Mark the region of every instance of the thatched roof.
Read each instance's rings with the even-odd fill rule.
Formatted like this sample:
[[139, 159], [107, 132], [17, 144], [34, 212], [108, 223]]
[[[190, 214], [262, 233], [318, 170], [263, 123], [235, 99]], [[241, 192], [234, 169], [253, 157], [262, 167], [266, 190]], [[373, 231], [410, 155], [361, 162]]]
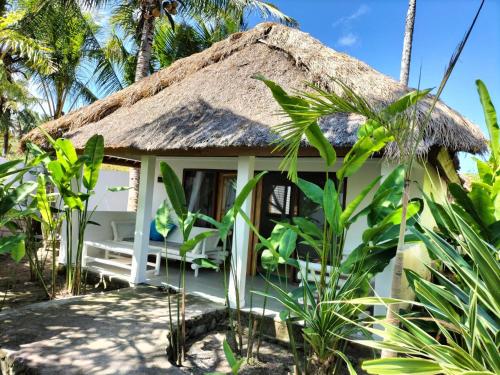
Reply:
[[[278, 115], [279, 109], [268, 88], [261, 82], [250, 77], [258, 72], [277, 82], [287, 90], [305, 89], [305, 82], [312, 82], [327, 90], [339, 90], [330, 77], [338, 78], [375, 106], [383, 106], [406, 93], [407, 89], [391, 78], [375, 70], [366, 64], [345, 54], [334, 51], [302, 31], [274, 23], [264, 23], [248, 31], [235, 34], [202, 52], [183, 59], [127, 88], [54, 121], [45, 124], [44, 128], [54, 137], [64, 136], [72, 140], [77, 148], [81, 149], [89, 137], [96, 133], [104, 135], [107, 154], [140, 154], [151, 153], [162, 155], [209, 150], [212, 156], [223, 150], [243, 151], [247, 149], [268, 148], [277, 137], [270, 128], [283, 122], [284, 118]], [[421, 151], [425, 152], [435, 146], [444, 146], [453, 151], [482, 152], [485, 147], [485, 140], [479, 128], [440, 101], [433, 114], [431, 124]], [[356, 141], [356, 131], [363, 118], [355, 115], [339, 114], [322, 119], [321, 126], [331, 143], [338, 148], [350, 147]], [[33, 131], [25, 138], [44, 145], [44, 138], [39, 131]], [[419, 109], [424, 113], [430, 99]]]

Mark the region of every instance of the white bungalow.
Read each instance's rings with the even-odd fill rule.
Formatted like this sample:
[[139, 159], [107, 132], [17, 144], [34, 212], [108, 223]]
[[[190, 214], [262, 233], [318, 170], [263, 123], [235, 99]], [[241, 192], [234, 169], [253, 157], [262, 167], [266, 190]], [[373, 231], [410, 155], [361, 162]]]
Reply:
[[[80, 151], [93, 134], [103, 134], [105, 141], [106, 162], [140, 167], [140, 186], [137, 212], [97, 212], [94, 218], [102, 227], [90, 227], [85, 238], [89, 241], [88, 266], [124, 278], [133, 284], [146, 283], [159, 284], [165, 277], [157, 274], [156, 260], [166, 255], [150, 239], [150, 224], [158, 207], [166, 197], [164, 186], [159, 177], [159, 162], [165, 160], [172, 166], [183, 183], [190, 210], [203, 212], [217, 218], [221, 217], [235, 195], [257, 171], [269, 171], [242, 208], [265, 237], [269, 234], [274, 221], [294, 216], [319, 214], [278, 168], [283, 156], [272, 151], [276, 136], [270, 129], [284, 120], [269, 90], [252, 76], [258, 72], [277, 82], [287, 90], [305, 89], [305, 82], [313, 82], [327, 90], [338, 90], [331, 77], [338, 78], [375, 106], [385, 105], [409, 91], [394, 80], [376, 71], [364, 63], [327, 47], [303, 32], [277, 24], [264, 23], [249, 31], [235, 34], [201, 53], [185, 58], [123, 90], [45, 125], [45, 129], [55, 137], [63, 136], [71, 140]], [[453, 161], [457, 152], [481, 152], [486, 146], [479, 128], [440, 101], [435, 111], [420, 151], [426, 162], [416, 168], [414, 178], [425, 189], [429, 188], [432, 179], [458, 179]], [[231, 256], [240, 290], [240, 304], [248, 303], [248, 279], [260, 288], [262, 281], [257, 277], [260, 265], [255, 246], [256, 242], [244, 220], [237, 218]], [[320, 125], [341, 158], [354, 143], [358, 126], [363, 122], [362, 116], [339, 114], [323, 119]], [[379, 156], [370, 159], [359, 172], [347, 180], [345, 198], [347, 203], [377, 176], [388, 174], [391, 166]], [[222, 274], [203, 269], [196, 278], [190, 273], [187, 283], [188, 290], [215, 298], [223, 298]], [[324, 164], [312, 148], [305, 143], [300, 152], [299, 170], [302, 177], [320, 183], [324, 177]], [[347, 253], [357, 246], [366, 223], [361, 220], [350, 229], [345, 246]], [[422, 270], [426, 254], [419, 248], [407, 250], [406, 266]], [[390, 289], [391, 265], [375, 279], [376, 293], [386, 296]], [[132, 236], [133, 240], [119, 250], [121, 257], [110, 257], [102, 243], [122, 242]], [[206, 240], [197, 251], [216, 256], [221, 255], [216, 243]], [[175, 243], [179, 240], [174, 233], [168, 240], [172, 249], [166, 256], [175, 259]], [[35, 131], [29, 138], [40, 144], [44, 143], [43, 137]], [[231, 302], [235, 302], [234, 277], [230, 277]], [[309, 249], [299, 246], [297, 251], [304, 255]], [[287, 276], [293, 283], [297, 276], [291, 273]], [[203, 227], [208, 223], [199, 222], [196, 226]], [[176, 276], [174, 263], [171, 275]]]

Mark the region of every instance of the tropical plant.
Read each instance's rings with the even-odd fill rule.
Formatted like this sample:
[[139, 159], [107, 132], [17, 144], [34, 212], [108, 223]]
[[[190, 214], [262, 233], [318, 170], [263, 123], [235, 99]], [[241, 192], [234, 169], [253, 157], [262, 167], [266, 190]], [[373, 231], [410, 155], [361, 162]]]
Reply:
[[[489, 243], [493, 244], [496, 248], [500, 248], [500, 133], [495, 109], [485, 84], [479, 79], [476, 83], [485, 118], [485, 122], [489, 133], [489, 149], [490, 155], [488, 160], [475, 159], [479, 177], [471, 182], [470, 190], [456, 183], [449, 183], [448, 188], [449, 192], [453, 199], [452, 207], [455, 212], [465, 219], [478, 234]], [[454, 222], [448, 215], [443, 205], [428, 199], [438, 229], [441, 234], [452, 241], [454, 237], [459, 231]]]
[[12, 258], [17, 262], [21, 260], [25, 254], [25, 236], [18, 224], [18, 220], [23, 217], [34, 213], [25, 207], [19, 207], [37, 187], [36, 183], [32, 181], [22, 181], [23, 175], [39, 161], [34, 159], [33, 163], [22, 165], [23, 160], [18, 159], [5, 162], [0, 165], [0, 229], [7, 230], [9, 234], [0, 236], [0, 254], [10, 253]]
[[95, 208], [89, 207], [89, 200], [97, 183], [100, 169], [104, 155], [104, 138], [100, 135], [94, 135], [86, 143], [83, 154], [78, 156], [74, 147], [70, 141], [62, 138], [55, 140], [44, 132], [56, 155], [45, 161], [45, 167], [48, 172], [48, 182], [57, 189], [57, 196], [48, 196], [45, 192], [45, 179], [39, 177], [40, 186], [37, 194], [38, 204], [43, 224], [52, 229], [59, 220], [52, 216], [50, 206], [54, 203], [55, 209], [64, 213], [66, 233], [66, 287], [72, 294], [77, 295], [83, 292], [82, 287], [85, 280], [82, 270], [82, 256], [86, 226], [92, 223], [91, 219]]
[[110, 62], [106, 58], [96, 36], [100, 31], [100, 26], [94, 22], [90, 15], [82, 10], [76, 1], [50, 1], [28, 0], [19, 3], [23, 10], [30, 15], [22, 24], [23, 33], [49, 48], [48, 55], [55, 69], [49, 73], [35, 69], [31, 69], [31, 80], [41, 98], [39, 106], [47, 118], [56, 119], [80, 105], [87, 104], [97, 99], [99, 94], [107, 94], [122, 88], [121, 83], [114, 71]]
[[[410, 186], [413, 167], [416, 162], [418, 151], [426, 135], [433, 111], [448, 81], [474, 27], [476, 21], [481, 11], [484, 1], [482, 1], [476, 13], [474, 18], [465, 35], [452, 55], [449, 64], [437, 89], [436, 95], [432, 99], [423, 120], [417, 114], [416, 110], [404, 112], [399, 116], [394, 117], [386, 123], [386, 128], [394, 138], [395, 156], [399, 164], [404, 165], [406, 173], [404, 182], [401, 213], [402, 217], [399, 233], [399, 237], [392, 275], [391, 286], [391, 298], [400, 299], [402, 294], [403, 262], [403, 255], [406, 248], [405, 240], [407, 233], [407, 222], [408, 206], [410, 198]], [[401, 307], [397, 304], [390, 304], [386, 316], [387, 321], [394, 325], [398, 325], [398, 309]], [[388, 357], [394, 354], [384, 350], [381, 355], [383, 357]], [[423, 93], [427, 94], [431, 90], [424, 90]]]
[[[179, 281], [179, 289], [181, 293], [180, 301], [177, 297], [177, 328], [176, 343], [169, 342], [175, 350], [175, 356], [174, 360], [178, 365], [182, 364], [185, 351], [185, 323], [184, 319], [185, 299], [185, 290], [186, 254], [194, 249], [198, 243], [211, 236], [218, 235], [223, 244], [223, 252], [226, 253], [227, 247], [227, 242], [233, 228], [237, 214], [242, 214], [241, 207], [246, 199], [265, 172], [260, 173], [248, 182], [237, 196], [233, 205], [224, 216], [220, 222], [200, 213], [193, 213], [188, 211], [184, 191], [177, 175], [167, 163], [161, 161], [160, 168], [169, 201], [176, 215], [183, 238], [183, 243], [180, 248], [181, 262], [181, 273]], [[224, 276], [224, 283], [226, 302], [230, 323], [231, 332], [238, 336], [238, 344], [235, 349], [240, 353], [242, 346], [242, 331], [241, 312], [239, 301], [238, 279], [234, 279], [237, 317], [235, 326], [230, 303], [227, 281], [227, 272], [226, 259], [223, 264]], [[165, 202], [158, 211], [156, 218], [156, 224], [161, 233], [166, 233], [169, 221]], [[210, 230], [191, 236], [192, 228], [198, 219], [204, 220], [215, 226], [217, 231]], [[199, 267], [219, 269], [218, 264], [208, 259], [197, 259], [193, 262]], [[172, 331], [171, 308], [169, 298], [169, 313], [170, 327]], [[233, 256], [230, 267], [231, 270], [235, 261]], [[231, 272], [232, 276], [237, 278], [236, 272]]]
[[[192, 213], [188, 211], [184, 192], [182, 185], [177, 176], [170, 166], [165, 162], [160, 162], [160, 168], [169, 201], [176, 215], [176, 219], [183, 238], [183, 243], [179, 249], [181, 258], [181, 271], [178, 286], [181, 295], [176, 298], [177, 304], [176, 308], [177, 322], [177, 328], [176, 341], [173, 345], [174, 351], [174, 361], [178, 366], [182, 366], [185, 354], [185, 340], [186, 336], [185, 319], [186, 297], [186, 282], [185, 278], [186, 268], [186, 254], [197, 246], [202, 241], [207, 238], [216, 234], [214, 231], [206, 231], [191, 237], [191, 232], [195, 223], [200, 217], [200, 213]], [[165, 219], [165, 213], [163, 209], [157, 217], [157, 223]], [[166, 225], [160, 224], [159, 226], [165, 234]], [[169, 312], [171, 322], [171, 308]]]
[[[337, 81], [343, 91], [343, 96], [326, 92], [311, 85], [312, 92], [301, 92], [296, 96], [289, 95], [277, 84], [257, 75], [270, 88], [274, 97], [291, 120], [275, 128], [282, 137], [277, 147], [285, 150], [285, 158], [282, 167], [287, 168], [290, 178], [309, 199], [321, 208], [324, 214], [324, 220], [320, 228], [307, 218], [294, 218], [292, 223], [279, 223], [284, 229], [282, 238], [291, 238], [291, 232], [312, 249], [319, 260], [320, 266], [319, 277], [309, 282], [309, 274], [292, 255], [295, 246], [278, 246], [257, 234], [264, 250], [262, 256], [263, 262], [272, 267], [280, 263], [299, 268], [304, 285], [291, 295], [278, 285], [271, 284], [278, 294], [277, 298], [287, 310], [282, 315], [290, 328], [293, 321], [304, 321], [303, 336], [312, 353], [309, 360], [317, 370], [326, 373], [339, 370], [339, 360], [346, 360], [342, 351], [345, 341], [338, 339], [348, 332], [352, 332], [354, 327], [337, 318], [338, 313], [356, 320], [363, 310], [362, 306], [335, 304], [329, 302], [333, 300], [359, 297], [369, 292], [369, 283], [374, 271], [384, 269], [379, 263], [383, 258], [374, 254], [382, 250], [394, 254], [397, 233], [401, 222], [401, 195], [394, 191], [402, 181], [403, 167], [398, 168], [377, 191], [373, 203], [355, 215], [362, 202], [379, 181], [380, 177], [371, 182], [365, 189], [344, 208], [341, 200], [345, 179], [356, 173], [371, 155], [385, 147], [393, 138], [384, 126], [390, 119], [415, 105], [426, 93], [415, 91], [406, 95], [380, 111], [371, 108], [367, 102], [342, 83]], [[334, 176], [329, 171], [337, 160], [335, 151], [318, 126], [318, 121], [321, 116], [339, 112], [354, 112], [362, 114], [369, 119], [358, 129], [358, 140], [342, 161]], [[318, 151], [325, 163], [326, 182], [324, 188], [297, 177], [297, 159], [300, 146], [304, 136]], [[370, 227], [363, 234], [364, 245], [356, 252], [357, 260], [348, 259], [348, 264], [342, 265], [346, 233], [353, 222], [363, 215], [369, 215]], [[421, 202], [411, 202], [410, 217], [421, 210]], [[370, 255], [371, 265], [365, 264], [364, 259]], [[343, 275], [342, 270], [350, 270], [348, 275]], [[383, 257], [386, 264], [390, 257]], [[295, 362], [299, 370], [302, 364]]]
[[[237, 257], [238, 252], [233, 241], [231, 260], [229, 264], [229, 273], [232, 278], [232, 283], [234, 287], [234, 304], [230, 300], [230, 293], [228, 285], [228, 270], [226, 258], [223, 264], [225, 299], [228, 312], [230, 331], [226, 339], [231, 347], [239, 354], [242, 354], [243, 346], [243, 326], [241, 314], [240, 295], [238, 274], [236, 265], [241, 261]], [[223, 253], [226, 254], [228, 247], [228, 240], [238, 235], [234, 226], [238, 214], [255, 229], [251, 223], [249, 218], [242, 209], [244, 203], [262, 177], [267, 173], [265, 171], [258, 174], [248, 181], [236, 197], [232, 206], [227, 211], [220, 222], [206, 215], [200, 215], [202, 219], [211, 224], [217, 229], [219, 237], [223, 245]], [[216, 268], [216, 265], [208, 261], [207, 266]], [[236, 309], [236, 319], [233, 318], [232, 308]]]
[[[386, 350], [403, 355], [398, 358], [383, 358], [364, 362], [362, 368], [370, 374], [496, 374], [500, 372], [500, 359], [498, 355], [498, 339], [500, 312], [500, 295], [498, 291], [498, 282], [500, 275], [498, 252], [494, 245], [484, 240], [475, 230], [449, 203], [442, 208], [458, 230], [452, 234], [455, 244], [450, 244], [447, 239], [426, 228], [421, 231], [412, 228], [415, 235], [424, 243], [432, 257], [439, 260], [443, 266], [442, 270], [429, 267], [434, 281], [429, 281], [411, 270], [406, 270], [406, 274], [419, 302], [405, 301], [424, 311], [420, 316], [398, 316], [402, 327], [394, 326], [382, 319], [370, 319], [361, 327], [384, 340], [359, 340], [358, 343], [378, 349]], [[384, 304], [401, 303], [401, 300], [379, 298], [377, 302], [360, 299], [349, 303], [380, 303]]]
[[12, 124], [12, 116], [23, 110], [31, 102], [31, 98], [26, 87], [26, 82], [22, 76], [25, 72], [26, 68], [38, 69], [46, 73], [50, 72], [53, 67], [47, 55], [49, 50], [36, 40], [25, 35], [21, 29], [20, 25], [25, 17], [25, 12], [21, 11], [7, 11], [7, 3], [3, 1], [0, 5], [0, 48], [1, 52], [0, 57], [0, 123], [3, 134], [3, 156], [7, 155], [9, 148], [9, 141]]

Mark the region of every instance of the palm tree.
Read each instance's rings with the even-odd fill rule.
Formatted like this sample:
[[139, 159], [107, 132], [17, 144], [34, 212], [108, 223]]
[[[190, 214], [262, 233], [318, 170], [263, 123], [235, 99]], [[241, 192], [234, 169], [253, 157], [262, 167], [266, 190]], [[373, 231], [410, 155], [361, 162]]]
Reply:
[[101, 47], [97, 40], [96, 35], [100, 30], [100, 26], [95, 23], [89, 15], [83, 12], [77, 2], [69, 0], [62, 1], [36, 1], [28, 4], [26, 11], [30, 12], [31, 17], [23, 26], [25, 34], [42, 43], [50, 49], [49, 57], [56, 69], [48, 74], [37, 69], [31, 71], [31, 78], [43, 100], [39, 105], [46, 117], [54, 119], [61, 117], [65, 112], [70, 111], [80, 105], [84, 105], [94, 101], [99, 96], [122, 88], [121, 83], [107, 60]]
[[406, 86], [408, 85], [410, 69], [412, 48], [413, 35], [416, 13], [416, 0], [409, 0], [408, 8], [405, 25], [405, 30], [403, 46], [400, 73], [400, 83]]
[[[257, 11], [262, 18], [274, 18], [281, 22], [296, 25], [295, 21], [281, 12], [278, 8], [267, 2], [259, 0], [186, 0], [182, 1], [170, 0], [129, 0], [122, 3], [116, 8], [112, 18], [113, 24], [121, 26], [126, 35], [132, 36], [137, 46], [137, 54], [135, 70], [135, 81], [142, 79], [153, 70], [152, 64], [153, 44], [155, 37], [155, 19], [164, 14], [173, 30], [174, 26], [173, 16], [178, 12], [181, 16], [190, 21], [199, 17], [208, 17], [217, 23], [220, 18], [229, 15], [238, 19], [241, 27], [244, 23], [244, 15], [248, 12]], [[129, 186], [128, 211], [135, 211], [137, 207], [139, 180], [139, 169], [131, 168], [129, 174]], [[138, 9], [139, 17], [134, 17]], [[185, 54], [177, 57], [185, 57]]]
[[[401, 285], [403, 277], [403, 268], [407, 213], [409, 198], [410, 182], [411, 168], [407, 165], [412, 163], [404, 163], [406, 167], [402, 201], [402, 218], [399, 231], [398, 245], [394, 262], [394, 267], [392, 272], [391, 289], [391, 298], [401, 299]], [[403, 46], [400, 73], [400, 83], [406, 86], [408, 85], [411, 60], [412, 45], [416, 11], [416, 0], [409, 0], [408, 8], [405, 25], [405, 29]], [[395, 304], [388, 306], [385, 320], [390, 324], [396, 327], [399, 323], [398, 315], [399, 305]], [[384, 358], [396, 357], [398, 353], [388, 350], [382, 350], [381, 357]]]
[[9, 7], [6, 1], [0, 1], [0, 125], [3, 132], [3, 156], [7, 155], [9, 149], [10, 135], [12, 124], [12, 116], [18, 111], [24, 108], [23, 104], [28, 104], [30, 96], [26, 88], [27, 87], [25, 79], [26, 68], [38, 69], [46, 73], [52, 71], [52, 65], [49, 59], [48, 54], [49, 50], [35, 40], [25, 35], [19, 27], [25, 16], [25, 12], [19, 11], [8, 11]]

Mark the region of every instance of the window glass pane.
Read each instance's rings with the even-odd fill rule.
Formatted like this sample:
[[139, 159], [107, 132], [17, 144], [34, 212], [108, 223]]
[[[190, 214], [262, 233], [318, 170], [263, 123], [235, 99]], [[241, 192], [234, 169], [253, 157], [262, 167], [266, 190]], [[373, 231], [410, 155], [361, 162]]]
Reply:
[[[216, 171], [185, 170], [184, 175], [184, 189], [186, 196], [186, 200], [188, 211], [193, 212], [199, 212], [214, 217], [215, 213], [216, 176]], [[198, 220], [195, 225], [204, 227], [208, 227], [211, 225], [201, 220]]]

